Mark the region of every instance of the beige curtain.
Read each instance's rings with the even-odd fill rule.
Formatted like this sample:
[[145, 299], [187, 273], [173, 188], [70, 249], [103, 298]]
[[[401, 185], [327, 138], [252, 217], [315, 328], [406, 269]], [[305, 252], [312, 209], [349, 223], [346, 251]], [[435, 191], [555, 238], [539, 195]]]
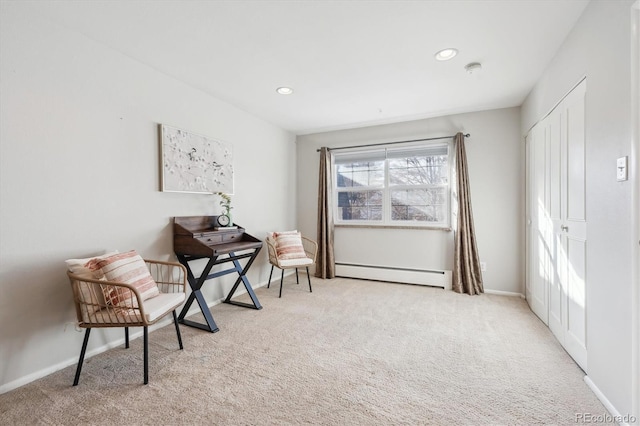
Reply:
[[472, 295], [479, 294], [484, 292], [473, 221], [466, 155], [463, 134], [459, 132], [455, 137], [455, 171], [457, 183], [457, 199], [458, 203], [457, 222], [457, 228], [455, 232], [455, 245], [453, 279], [453, 290], [459, 293], [466, 293]]
[[318, 253], [315, 276], [325, 279], [335, 277], [334, 240], [333, 242], [334, 232], [332, 201], [332, 169], [331, 154], [328, 148], [322, 147], [320, 153], [319, 185], [318, 198], [318, 216], [317, 233]]

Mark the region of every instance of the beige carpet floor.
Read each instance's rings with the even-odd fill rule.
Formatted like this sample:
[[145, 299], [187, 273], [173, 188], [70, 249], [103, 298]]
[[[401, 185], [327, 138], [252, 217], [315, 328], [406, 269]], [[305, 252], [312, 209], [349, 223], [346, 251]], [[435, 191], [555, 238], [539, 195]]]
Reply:
[[258, 311], [225, 304], [214, 306], [211, 311], [221, 331], [214, 334], [181, 325], [185, 350], [179, 351], [173, 325], [150, 333], [150, 384], [142, 386], [142, 339], [133, 340], [130, 349], [116, 348], [86, 360], [78, 387], [72, 387], [75, 365], [0, 396], [0, 425], [458, 425], [575, 424], [577, 413], [604, 414], [606, 410], [586, 385], [581, 371], [521, 298], [487, 295], [471, 297], [428, 287], [342, 279], [312, 281], [314, 292], [291, 276], [287, 278], [282, 299], [278, 299], [278, 288], [259, 288], [256, 292], [264, 308]]

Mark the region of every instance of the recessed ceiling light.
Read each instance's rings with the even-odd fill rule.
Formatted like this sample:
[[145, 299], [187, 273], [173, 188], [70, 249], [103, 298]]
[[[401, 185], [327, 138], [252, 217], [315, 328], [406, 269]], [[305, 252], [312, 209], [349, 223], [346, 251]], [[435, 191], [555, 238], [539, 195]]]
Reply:
[[288, 95], [293, 93], [293, 89], [288, 87], [280, 87], [276, 89], [276, 92], [283, 95]]
[[441, 50], [435, 54], [435, 58], [440, 61], [446, 61], [451, 59], [457, 55], [458, 51], [457, 49], [453, 48], [446, 48]]

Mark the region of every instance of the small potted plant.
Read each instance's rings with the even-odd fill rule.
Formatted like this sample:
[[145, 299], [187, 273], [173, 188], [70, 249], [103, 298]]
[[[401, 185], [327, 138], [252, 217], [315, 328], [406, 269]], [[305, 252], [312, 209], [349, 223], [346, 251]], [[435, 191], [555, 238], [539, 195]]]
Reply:
[[231, 211], [232, 207], [231, 204], [231, 196], [221, 192], [215, 193], [221, 197], [219, 204], [223, 207], [224, 211], [218, 218], [218, 225], [221, 227], [229, 227], [233, 226]]

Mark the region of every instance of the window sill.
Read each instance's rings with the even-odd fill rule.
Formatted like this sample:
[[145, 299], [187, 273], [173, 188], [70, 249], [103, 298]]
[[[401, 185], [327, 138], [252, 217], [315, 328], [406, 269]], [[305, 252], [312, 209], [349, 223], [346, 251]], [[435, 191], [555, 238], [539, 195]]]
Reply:
[[334, 228], [353, 228], [376, 229], [400, 229], [423, 230], [431, 230], [451, 232], [453, 228], [449, 227], [427, 226], [417, 226], [405, 225], [407, 226], [399, 225], [382, 225], [348, 224], [334, 224]]

